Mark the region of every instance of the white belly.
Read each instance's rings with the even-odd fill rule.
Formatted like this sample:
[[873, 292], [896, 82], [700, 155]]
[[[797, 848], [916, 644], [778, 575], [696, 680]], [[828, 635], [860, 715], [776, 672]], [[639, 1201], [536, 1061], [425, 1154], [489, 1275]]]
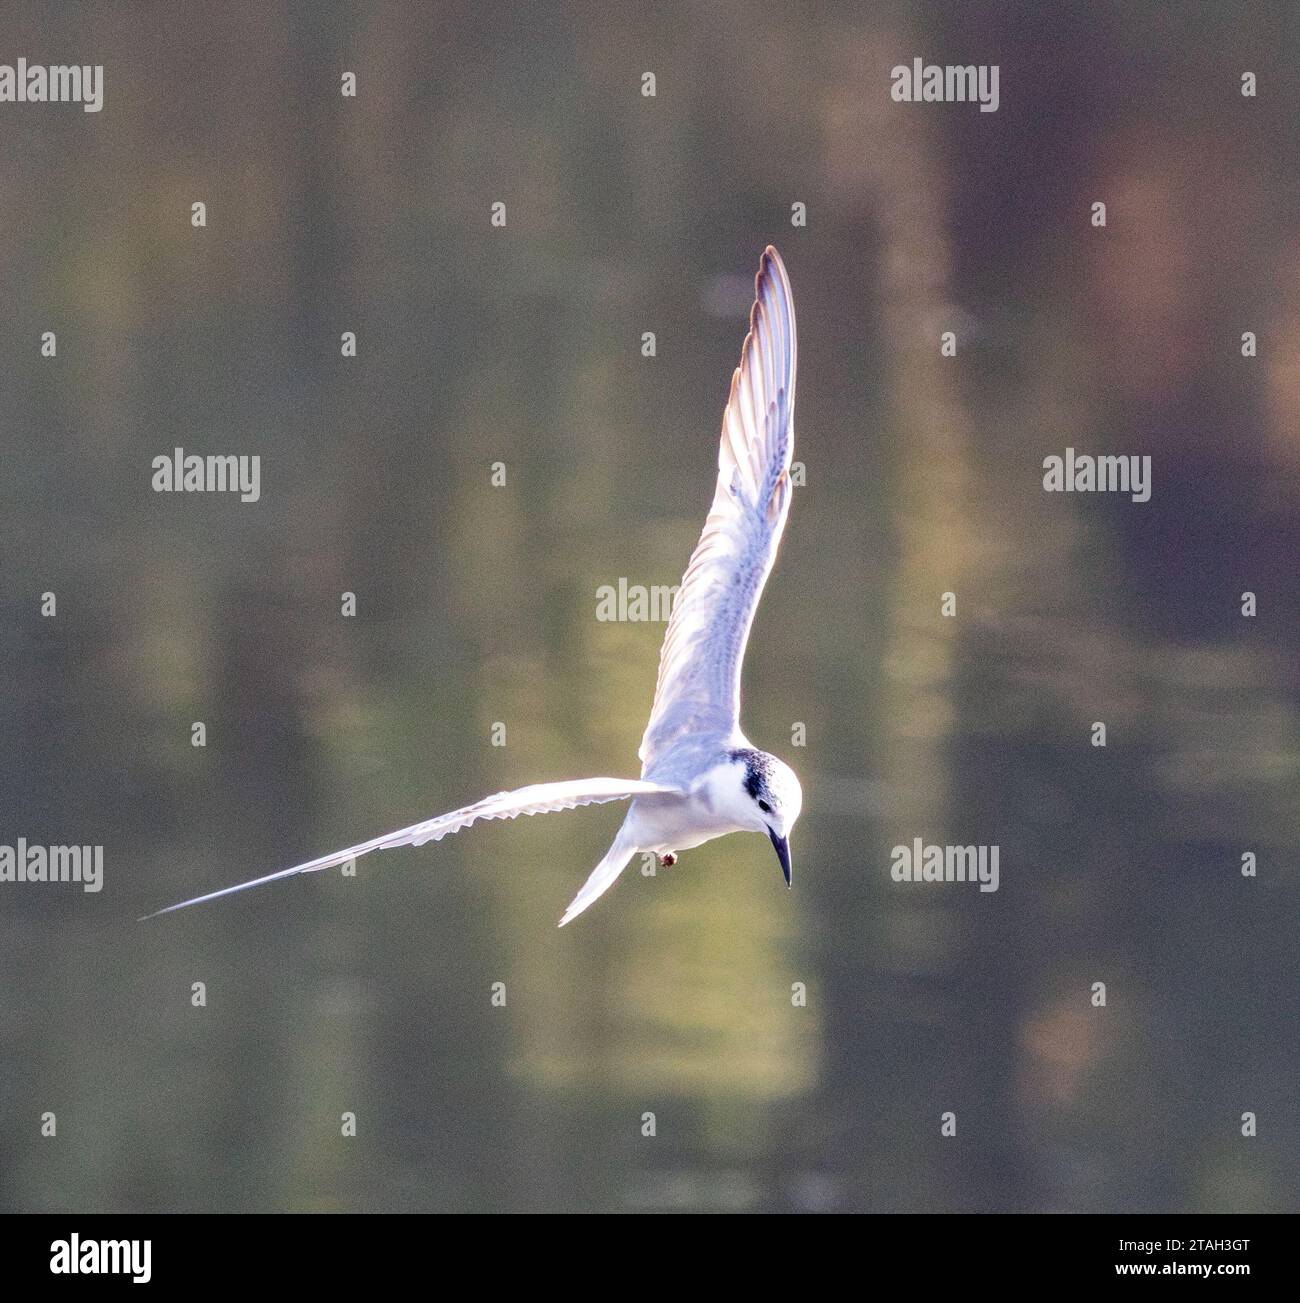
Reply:
[[742, 830], [733, 820], [715, 809], [706, 801], [696, 796], [681, 798], [638, 798], [629, 813], [628, 830], [633, 836], [639, 849], [661, 853], [691, 849], [723, 835]]

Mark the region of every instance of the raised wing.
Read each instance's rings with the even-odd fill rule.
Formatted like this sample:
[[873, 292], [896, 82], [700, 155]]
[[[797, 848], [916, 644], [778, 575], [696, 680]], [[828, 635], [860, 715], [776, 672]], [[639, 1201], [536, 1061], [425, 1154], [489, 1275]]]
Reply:
[[508, 819], [625, 799], [640, 795], [676, 793], [679, 789], [645, 781], [611, 778], [586, 779], [534, 785], [493, 795], [472, 805], [296, 866], [178, 903], [146, 916], [150, 918], [280, 879], [331, 868], [376, 850], [406, 845], [418, 846], [456, 832], [479, 820]]
[[796, 331], [792, 296], [785, 268], [776, 250], [769, 245], [761, 258], [750, 322], [723, 419], [716, 490], [704, 530], [689, 563], [662, 646], [655, 700], [639, 753], [647, 773], [656, 757], [691, 735], [728, 737], [738, 730], [742, 660], [754, 614], [777, 551], [789, 509], [796, 365]]

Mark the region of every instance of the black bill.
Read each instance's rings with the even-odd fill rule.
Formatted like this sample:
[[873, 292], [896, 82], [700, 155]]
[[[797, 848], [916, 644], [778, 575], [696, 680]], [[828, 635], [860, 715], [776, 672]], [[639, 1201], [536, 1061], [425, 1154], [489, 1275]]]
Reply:
[[792, 873], [790, 853], [788, 839], [780, 836], [773, 830], [769, 828], [769, 836], [778, 856], [787, 886], [791, 886], [792, 878]]

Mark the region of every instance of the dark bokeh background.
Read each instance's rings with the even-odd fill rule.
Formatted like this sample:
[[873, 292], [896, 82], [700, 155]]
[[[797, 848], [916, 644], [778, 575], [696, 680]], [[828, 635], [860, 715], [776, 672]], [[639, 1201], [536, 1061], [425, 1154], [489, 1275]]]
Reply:
[[[1296, 855], [1300, 720], [1296, 657], [1300, 470], [1300, 47], [1292, 5], [443, 4], [11, 7], [2, 57], [105, 64], [106, 108], [0, 105], [1, 478], [0, 839], [104, 844], [106, 889], [0, 884], [0, 1206], [12, 1209], [405, 1209], [1296, 1210], [1300, 1148]], [[710, 498], [717, 432], [759, 252], [771, 240], [784, 252], [800, 316], [797, 458], [808, 467], [746, 664], [748, 732], [797, 766], [807, 794], [790, 894], [758, 838], [724, 839], [652, 878], [635, 871], [573, 928], [553, 926], [622, 817], [610, 807], [498, 826], [146, 924], [135, 915], [528, 781], [635, 770], [663, 626], [596, 621], [598, 584], [676, 584]], [[174, 448], [262, 455], [262, 501], [151, 493], [150, 459]], [[1001, 891], [891, 883], [890, 847], [913, 838], [1001, 846]], [[1153, 456], [1153, 500], [1042, 493], [1042, 457], [1066, 448]], [[1001, 65], [1001, 109], [892, 103], [888, 70], [912, 59]], [[339, 357], [341, 331], [358, 331], [360, 357]]]

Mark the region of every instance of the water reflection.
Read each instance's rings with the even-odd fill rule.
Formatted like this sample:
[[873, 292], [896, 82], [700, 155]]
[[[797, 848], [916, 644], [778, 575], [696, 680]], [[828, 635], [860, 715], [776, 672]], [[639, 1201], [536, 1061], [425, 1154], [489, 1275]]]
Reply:
[[[772, 5], [738, 44], [725, 14], [694, 6], [614, 22], [593, 7], [522, 32], [393, 4], [366, 18], [264, 5], [180, 25], [116, 13], [97, 22], [110, 99], [96, 124], [30, 116], [0, 143], [14, 198], [0, 240], [18, 342], [55, 322], [64, 342], [56, 368], [15, 342], [9, 357], [4, 564], [3, 837], [103, 843], [104, 893], [2, 886], [0, 1198], [8, 1209], [1282, 1209], [1296, 1206], [1296, 520], [1296, 225], [1285, 182], [1295, 163], [1290, 109], [1206, 100], [1204, 50], [1279, 84], [1299, 52], [1258, 13], [1191, 18], [1143, 94], [1128, 82], [1141, 19], [1119, 10], [1052, 40], [1030, 24], [915, 8], [808, 23]], [[770, 238], [786, 252], [801, 322], [798, 455], [808, 467], [746, 667], [750, 735], [783, 755], [806, 725], [796, 891], [784, 891], [765, 844], [724, 839], [650, 876], [636, 867], [578, 928], [553, 925], [619, 822], [606, 808], [499, 827], [137, 927], [144, 910], [527, 781], [633, 770], [663, 629], [593, 618], [600, 583], [676, 583], [707, 506], [719, 415], [746, 308], [731, 290]], [[903, 113], [885, 96], [889, 65], [924, 45], [977, 39], [1002, 61], [1003, 106], [997, 115]], [[263, 456], [263, 500], [254, 506], [149, 493], [149, 460], [176, 446]], [[1150, 504], [1041, 493], [1041, 458], [1066, 446], [1153, 456]], [[1000, 890], [890, 882], [890, 848], [911, 839], [1001, 847]], [[662, 66], [656, 101], [637, 93], [643, 49]], [[1108, 193], [1113, 225], [1094, 239], [1081, 214]], [[356, 66], [364, 95], [335, 102], [341, 66]], [[182, 216], [202, 192], [215, 218], [201, 235]], [[810, 227], [788, 228], [793, 199], [810, 203]], [[949, 327], [962, 337], [955, 360], [933, 343]], [[358, 358], [337, 356], [342, 330], [358, 331]], [[1241, 358], [1243, 321], [1266, 346]]]

